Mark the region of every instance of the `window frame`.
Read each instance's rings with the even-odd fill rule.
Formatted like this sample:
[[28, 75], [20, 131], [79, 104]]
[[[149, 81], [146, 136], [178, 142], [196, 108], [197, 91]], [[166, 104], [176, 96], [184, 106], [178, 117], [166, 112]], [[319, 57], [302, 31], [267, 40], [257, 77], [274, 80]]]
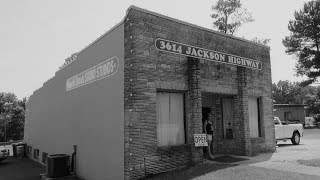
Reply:
[[[223, 139], [226, 140], [234, 140], [234, 128], [235, 114], [234, 109], [235, 105], [234, 100], [235, 100], [234, 96], [225, 96], [220, 98], [221, 115], [222, 127]], [[232, 138], [227, 138], [226, 136], [226, 132], [224, 118], [224, 112], [223, 103], [223, 99], [231, 99], [232, 105], [231, 103], [232, 108], [231, 108], [233, 113], [232, 116], [232, 123], [231, 127], [233, 132], [232, 134]]]
[[[258, 137], [251, 137], [251, 136], [250, 134], [250, 138], [260, 138], [264, 137], [263, 124], [263, 120], [262, 122], [263, 116], [262, 118], [263, 114], [263, 112], [262, 114], [263, 108], [262, 97], [258, 96], [248, 96], [248, 114], [249, 112], [249, 98], [254, 98], [256, 99], [257, 107], [258, 113], [257, 111], [258, 119]], [[250, 116], [249, 118], [249, 128], [250, 126]], [[251, 132], [251, 129], [250, 130]]]
[[34, 149], [33, 156], [35, 159], [39, 159], [39, 149]]
[[28, 146], [27, 149], [27, 154], [30, 155], [32, 154], [32, 146]]
[[[186, 146], [184, 145], [188, 144], [188, 140], [187, 125], [187, 121], [186, 116], [187, 118], [186, 111], [186, 103], [187, 99], [186, 92], [185, 90], [171, 90], [161, 89], [157, 89], [156, 93], [156, 97], [158, 93], [177, 93], [182, 94], [183, 98], [182, 97], [183, 103], [183, 119], [184, 137], [184, 142], [183, 144], [175, 145], [160, 145], [158, 141], [158, 133], [156, 133], [157, 135], [157, 144], [158, 148], [174, 147], [179, 146]], [[158, 118], [156, 114], [156, 126], [157, 124]], [[157, 113], [157, 109], [156, 107], [156, 111]], [[157, 104], [157, 99], [156, 102]]]

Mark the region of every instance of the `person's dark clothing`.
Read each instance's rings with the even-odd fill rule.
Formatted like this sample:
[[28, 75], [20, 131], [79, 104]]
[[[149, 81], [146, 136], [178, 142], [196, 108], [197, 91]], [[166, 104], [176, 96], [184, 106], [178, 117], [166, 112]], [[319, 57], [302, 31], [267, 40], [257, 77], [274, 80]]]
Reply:
[[212, 126], [209, 122], [206, 126], [206, 130], [207, 134], [213, 134]]

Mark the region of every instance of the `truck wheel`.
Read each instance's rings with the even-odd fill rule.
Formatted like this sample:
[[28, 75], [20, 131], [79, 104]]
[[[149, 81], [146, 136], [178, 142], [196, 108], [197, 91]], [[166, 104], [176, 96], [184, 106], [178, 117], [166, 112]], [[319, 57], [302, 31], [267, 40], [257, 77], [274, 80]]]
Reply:
[[295, 132], [294, 132], [292, 137], [291, 140], [292, 144], [297, 145], [300, 143], [300, 137], [299, 133]]

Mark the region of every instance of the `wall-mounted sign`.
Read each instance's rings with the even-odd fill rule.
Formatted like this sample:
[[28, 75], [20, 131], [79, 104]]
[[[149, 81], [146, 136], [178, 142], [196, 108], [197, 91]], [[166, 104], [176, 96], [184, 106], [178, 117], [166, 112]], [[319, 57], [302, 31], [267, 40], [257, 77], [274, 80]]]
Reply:
[[159, 38], [155, 40], [155, 45], [158, 50], [173, 53], [202, 59], [224, 63], [255, 69], [261, 70], [262, 68], [262, 63], [259, 61], [233, 55], [225, 53], [210, 50], [202, 48], [184, 44], [172, 41]]
[[117, 72], [118, 66], [119, 65], [117, 57], [113, 57], [109, 59], [90, 68], [82, 72], [67, 79], [66, 84], [66, 91], [69, 91], [74, 89], [94, 82], [113, 75]]
[[194, 134], [194, 139], [195, 147], [208, 146], [207, 139], [207, 138], [206, 134]]

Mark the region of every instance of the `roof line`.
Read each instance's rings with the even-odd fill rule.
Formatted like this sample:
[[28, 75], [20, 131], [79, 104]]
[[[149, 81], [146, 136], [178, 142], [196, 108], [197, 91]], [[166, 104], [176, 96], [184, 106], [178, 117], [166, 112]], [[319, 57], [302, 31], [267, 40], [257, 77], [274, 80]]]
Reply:
[[[133, 9], [150, 14], [166, 19], [180, 23], [185, 25], [190, 26], [201, 29], [207, 31], [217, 34], [234, 39], [235, 39], [249, 43], [262, 47], [270, 49], [270, 47], [241, 38], [230, 35], [220, 32], [210, 29], [193, 24], [177, 19], [167, 16], [151, 11], [132, 5], [127, 9], [127, 10], [125, 15], [123, 19], [109, 30], [103, 34], [95, 40], [86, 46], [81, 50], [77, 53], [79, 54], [87, 49], [93, 44], [100, 40], [115, 29], [123, 23], [127, 17], [131, 9]], [[59, 69], [54, 73], [56, 73], [62, 70], [77, 60], [73, 60], [75, 61], [71, 61], [70, 63]], [[30, 95], [31, 97], [36, 90]], [[43, 87], [43, 86], [37, 89], [38, 90]], [[49, 79], [49, 80], [55, 77], [55, 76]]]
[[[106, 32], [100, 36], [95, 40], [86, 46], [76, 54], [78, 55], [87, 49], [92, 45], [103, 38], [104, 37], [110, 33], [118, 27], [123, 23], [124, 23], [125, 20], [128, 15], [129, 11], [129, 10], [131, 6], [127, 9], [127, 10], [126, 14], [122, 20]], [[71, 64], [75, 61], [77, 61], [75, 60], [73, 61], [72, 61], [68, 64], [65, 66], [61, 68], [56, 71], [57, 72], [63, 69]]]
[[[234, 39], [235, 39], [249, 43], [262, 47], [270, 49], [270, 47], [265, 45], [264, 45], [251, 41], [241, 38], [227, 34], [210, 29], [203, 27], [190, 23], [177, 19], [167, 16], [145, 9], [132, 5], [127, 9], [127, 10], [125, 15], [123, 19], [109, 30], [103, 34], [95, 40], [89, 44], [77, 53], [79, 54], [89, 48], [90, 46], [98, 41], [104, 37], [115, 29], [123, 23], [127, 17], [131, 9], [133, 9], [144, 12], [150, 14], [166, 19], [177, 22], [184, 25], [191, 26], [197, 28], [214, 33], [220, 35]], [[63, 69], [74, 62], [75, 60], [65, 66], [61, 68], [56, 71], [57, 72]]]
[[214, 33], [220, 35], [231, 38], [235, 39], [249, 43], [260, 46], [266, 48], [270, 49], [270, 47], [265, 45], [260, 44], [246, 39], [238, 37], [224, 33], [220, 32], [207, 28], [190, 23], [177, 19], [167, 16], [145, 9], [132, 5], [128, 8], [127, 13], [132, 9], [136, 9], [136, 10], [151, 14], [159, 17], [167, 19], [173, 21], [178, 22], [178, 23], [190, 26], [197, 28]]

